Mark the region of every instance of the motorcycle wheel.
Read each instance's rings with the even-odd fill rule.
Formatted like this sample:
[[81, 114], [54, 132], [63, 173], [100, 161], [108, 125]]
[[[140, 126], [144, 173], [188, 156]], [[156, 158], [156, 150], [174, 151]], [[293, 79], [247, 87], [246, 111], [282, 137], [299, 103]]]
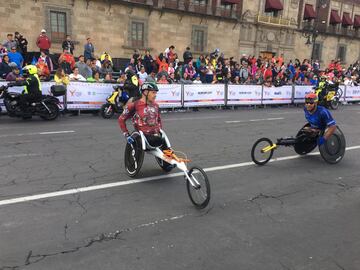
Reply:
[[45, 105], [49, 108], [50, 112], [50, 114], [48, 111], [44, 106], [42, 110], [40, 113], [40, 117], [45, 120], [50, 121], [55, 120], [59, 115], [59, 108], [56, 104], [52, 103], [48, 103]]
[[114, 109], [112, 105], [107, 103], [108, 104], [104, 104], [101, 106], [100, 113], [101, 111], [101, 116], [105, 119], [109, 119], [113, 117], [114, 113]]
[[331, 109], [336, 110], [338, 109], [339, 105], [339, 100], [336, 96], [334, 99], [329, 102], [330, 104]]

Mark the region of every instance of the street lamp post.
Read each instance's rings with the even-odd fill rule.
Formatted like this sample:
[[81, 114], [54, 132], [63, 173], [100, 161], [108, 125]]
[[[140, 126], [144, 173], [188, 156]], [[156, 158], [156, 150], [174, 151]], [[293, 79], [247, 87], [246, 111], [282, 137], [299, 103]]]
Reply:
[[[302, 29], [304, 30], [303, 35], [307, 40], [305, 44], [308, 45], [312, 45], [311, 54], [311, 61], [313, 61], [314, 56], [315, 46], [316, 40], [319, 34], [318, 26], [320, 21], [319, 14], [319, 12], [320, 8], [324, 8], [328, 5], [328, 0], [317, 0], [315, 14], [316, 12], [316, 17], [315, 17], [313, 25], [310, 25], [310, 24]], [[321, 23], [326, 23], [322, 21], [321, 21]]]

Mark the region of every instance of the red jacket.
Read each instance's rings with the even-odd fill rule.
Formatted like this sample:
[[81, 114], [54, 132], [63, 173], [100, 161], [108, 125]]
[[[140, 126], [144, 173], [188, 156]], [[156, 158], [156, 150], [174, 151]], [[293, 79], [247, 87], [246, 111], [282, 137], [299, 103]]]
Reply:
[[126, 120], [132, 118], [132, 120], [135, 130], [142, 131], [145, 135], [149, 135], [159, 133], [162, 126], [160, 114], [159, 107], [157, 103], [146, 104], [145, 102], [140, 99], [133, 102], [128, 102], [123, 112], [120, 116], [118, 120], [119, 125], [123, 133], [129, 133], [126, 124]]
[[49, 36], [45, 35], [41, 34], [37, 39], [36, 43], [39, 48], [41, 49], [48, 50], [51, 46], [51, 40], [47, 37]]

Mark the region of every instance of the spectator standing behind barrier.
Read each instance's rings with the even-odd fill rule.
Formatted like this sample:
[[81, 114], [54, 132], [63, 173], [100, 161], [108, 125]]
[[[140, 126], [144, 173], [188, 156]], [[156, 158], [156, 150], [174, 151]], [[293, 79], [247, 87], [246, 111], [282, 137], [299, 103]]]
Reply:
[[151, 51], [147, 50], [146, 49], [145, 54], [143, 61], [143, 64], [145, 68], [145, 72], [148, 74], [150, 74], [153, 69], [153, 63], [154, 61], [151, 55], [150, 56], [150, 52]]
[[65, 49], [61, 55], [60, 54], [59, 60], [59, 64], [62, 68], [66, 74], [71, 74], [72, 72], [72, 70], [75, 66], [75, 61], [74, 57], [71, 53], [66, 50]]
[[46, 30], [44, 29], [42, 29], [40, 34], [37, 39], [36, 44], [40, 50], [44, 50], [48, 56], [49, 53], [49, 49], [51, 48], [51, 42], [50, 38], [46, 35]]
[[48, 67], [50, 72], [52, 72], [54, 69], [53, 63], [51, 59], [46, 53], [44, 50], [41, 50], [40, 53], [40, 55], [39, 59], [41, 59], [46, 63]]
[[8, 52], [9, 60], [10, 62], [14, 62], [18, 67], [20, 69], [22, 68], [24, 60], [21, 54], [16, 50], [16, 46], [13, 46], [10, 52]]
[[187, 64], [192, 61], [193, 57], [189, 47], [188, 46], [183, 54], [184, 64]]
[[86, 81], [86, 79], [79, 73], [79, 69], [78, 67], [74, 67], [73, 71], [74, 72], [70, 74], [69, 77], [70, 81]]
[[162, 77], [156, 82], [159, 84], [168, 84], [169, 83], [166, 76], [164, 75], [160, 76]]
[[151, 71], [149, 75], [148, 76], [145, 81], [148, 82], [156, 83], [156, 75], [155, 71]]
[[19, 32], [15, 32], [15, 40], [17, 44], [17, 49], [22, 55], [25, 60], [26, 58], [27, 52], [27, 48], [28, 42]]
[[120, 84], [124, 84], [126, 80], [126, 76], [125, 73], [121, 73], [119, 77], [116, 82]]
[[66, 86], [68, 85], [70, 81], [68, 76], [60, 66], [56, 71], [54, 77], [55, 83], [58, 84]]
[[20, 69], [18, 67], [14, 67], [12, 71], [13, 72], [8, 73], [8, 75], [6, 77], [6, 81], [21, 81], [25, 79], [20, 75]]
[[194, 82], [188, 78], [188, 74], [186, 73], [184, 73], [183, 76], [184, 77], [179, 80], [179, 83], [184, 84], [191, 84]]
[[110, 61], [106, 60], [103, 63], [101, 68], [100, 69], [100, 73], [102, 77], [106, 77], [104, 76], [109, 73], [111, 74], [113, 71]]
[[94, 53], [95, 49], [93, 44], [92, 44], [90, 36], [89, 38], [88, 36], [86, 44], [84, 46], [84, 54], [85, 60], [94, 58]]
[[7, 75], [11, 72], [12, 72], [12, 68], [9, 65], [10, 61], [9, 63], [9, 57], [8, 55], [4, 55], [1, 63], [0, 64], [0, 75], [2, 79], [5, 79]]
[[148, 77], [148, 75], [145, 70], [145, 67], [143, 66], [141, 66], [140, 70], [137, 74], [141, 82], [145, 82], [147, 77]]
[[63, 51], [65, 50], [72, 54], [73, 54], [74, 48], [75, 50], [74, 42], [71, 40], [71, 36], [70, 35], [66, 35], [66, 40], [63, 41], [62, 46]]
[[4, 55], [7, 55], [7, 51], [6, 47], [4, 47], [0, 42], [0, 64], [2, 61], [2, 59]]
[[195, 79], [193, 82], [193, 84], [202, 84], [201, 79], [199, 74], [196, 74]]
[[3, 46], [8, 50], [6, 51], [10, 51], [12, 47], [16, 47], [15, 48], [17, 47], [17, 43], [16, 42], [13, 38], [13, 34], [9, 33], [8, 35], [7, 33], [7, 40], [3, 42]]
[[173, 84], [178, 82], [177, 81], [175, 77], [175, 73], [171, 73], [169, 76], [168, 80], [169, 84]]
[[38, 70], [38, 75], [40, 79], [41, 80], [50, 80], [50, 71], [46, 63], [42, 58], [39, 58], [37, 63], [36, 66]]
[[184, 74], [187, 74], [188, 79], [192, 80], [193, 79], [195, 74], [196, 74], [195, 68], [193, 66], [192, 62], [188, 62], [188, 65], [185, 67]]
[[79, 61], [75, 63], [75, 67], [77, 67], [79, 71], [80, 74], [86, 79], [92, 76], [92, 71], [90, 67], [90, 60], [87, 60], [89, 63], [89, 66], [86, 62], [85, 64], [84, 56], [82, 55], [79, 56]]
[[112, 67], [113, 65], [113, 64], [111, 56], [106, 52], [104, 52], [100, 57], [100, 64], [102, 64], [106, 61], [108, 61]]

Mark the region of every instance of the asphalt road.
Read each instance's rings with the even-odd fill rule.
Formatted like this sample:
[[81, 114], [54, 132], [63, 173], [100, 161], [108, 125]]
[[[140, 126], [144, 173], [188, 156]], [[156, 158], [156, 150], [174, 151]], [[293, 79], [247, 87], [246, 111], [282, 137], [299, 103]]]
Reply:
[[[206, 269], [313, 270], [360, 269], [360, 175], [359, 171], [360, 133], [360, 105], [342, 106], [333, 114], [346, 136], [348, 150], [343, 160], [338, 165], [329, 165], [318, 155], [296, 157], [292, 148], [281, 148], [275, 152], [274, 157], [286, 157], [261, 167], [249, 163], [252, 144], [260, 137], [276, 138], [295, 134], [305, 122], [301, 108], [242, 109], [227, 111], [202, 109], [198, 112], [170, 113], [163, 114], [164, 128], [175, 150], [183, 151], [198, 165], [206, 169], [211, 183], [212, 195], [209, 206], [203, 210], [196, 210], [189, 200], [183, 178], [169, 173], [166, 179], [152, 156], [146, 156], [139, 179], [149, 180], [133, 184], [125, 173], [123, 158], [125, 142], [118, 128], [116, 119], [106, 120], [91, 115], [65, 116], [54, 122], [46, 122], [36, 118], [27, 122], [0, 116], [0, 269], [157, 269]], [[52, 197], [48, 193], [92, 186], [93, 190]], [[32, 200], [24, 202], [10, 199], [32, 196]], [[43, 198], [35, 197], [40, 194], [45, 194]], [[231, 169], [224, 166], [235, 164]]]

